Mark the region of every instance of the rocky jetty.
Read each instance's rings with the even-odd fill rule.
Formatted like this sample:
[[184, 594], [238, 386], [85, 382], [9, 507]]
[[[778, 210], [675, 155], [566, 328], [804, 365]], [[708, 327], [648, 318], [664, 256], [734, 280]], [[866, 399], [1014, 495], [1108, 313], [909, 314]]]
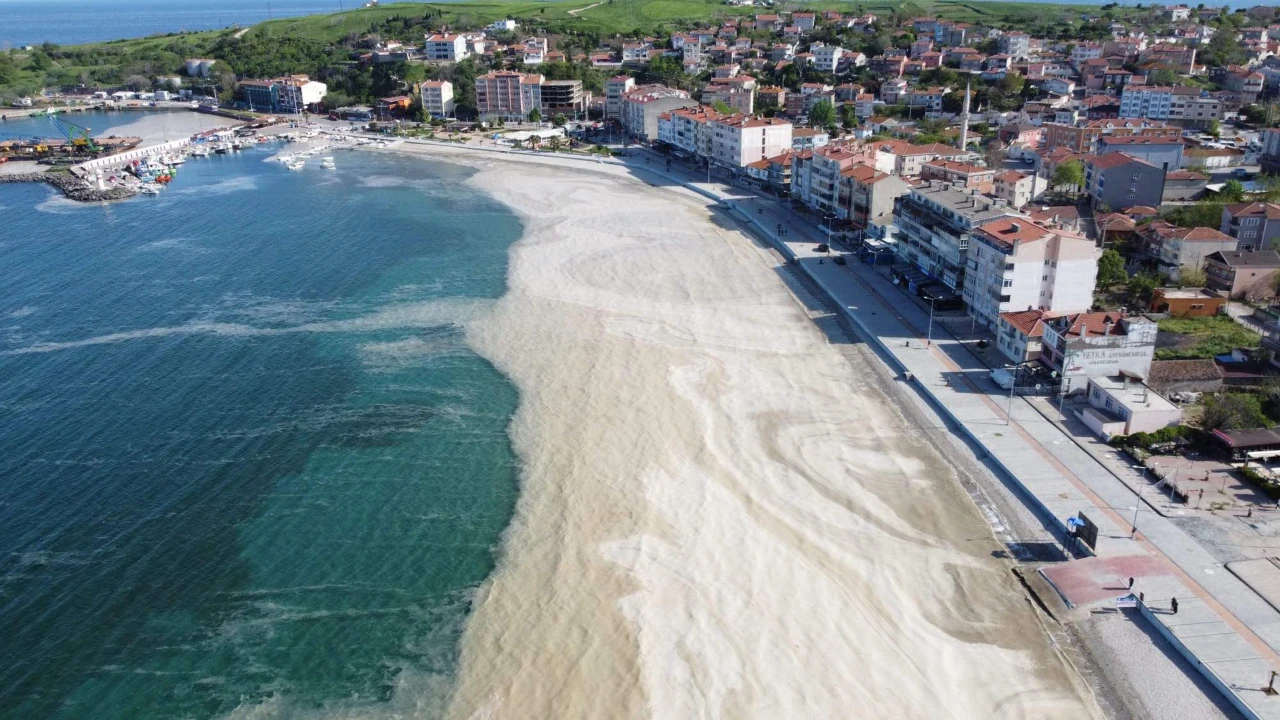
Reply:
[[31, 173], [0, 174], [0, 183], [27, 182], [43, 182], [58, 188], [69, 199], [82, 202], [97, 202], [125, 199], [137, 194], [134, 190], [124, 187], [117, 187], [100, 190], [87, 184], [71, 174], [59, 172], [31, 172]]

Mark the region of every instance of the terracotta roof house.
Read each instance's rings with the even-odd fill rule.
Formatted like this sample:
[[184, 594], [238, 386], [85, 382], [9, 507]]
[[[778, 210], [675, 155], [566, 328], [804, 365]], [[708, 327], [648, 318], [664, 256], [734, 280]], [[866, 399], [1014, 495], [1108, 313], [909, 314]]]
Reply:
[[1003, 355], [1016, 363], [1027, 362], [1038, 358], [1042, 348], [1042, 340], [1046, 319], [1053, 317], [1047, 311], [1036, 309], [1000, 313], [997, 329], [997, 345]]
[[1280, 254], [1272, 250], [1256, 251], [1214, 252], [1205, 259], [1206, 285], [1211, 289], [1226, 292], [1231, 299], [1255, 298], [1259, 300], [1276, 296], [1275, 279], [1280, 270]]

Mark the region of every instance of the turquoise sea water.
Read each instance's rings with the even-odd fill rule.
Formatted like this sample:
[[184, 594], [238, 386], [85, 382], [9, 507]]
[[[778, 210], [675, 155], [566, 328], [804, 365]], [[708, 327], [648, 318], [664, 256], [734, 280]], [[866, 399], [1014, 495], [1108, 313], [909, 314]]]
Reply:
[[0, 185], [0, 516], [0, 718], [146, 718], [213, 717], [262, 704], [283, 714], [411, 707], [428, 711], [444, 699], [471, 593], [490, 571], [516, 496], [515, 463], [505, 431], [517, 399], [512, 385], [464, 344], [458, 319], [504, 292], [507, 247], [520, 235], [519, 221], [496, 202], [459, 184], [468, 170], [352, 152], [335, 153], [339, 170], [288, 172], [263, 150], [190, 161], [164, 194], [106, 206], [77, 206], [36, 185]]

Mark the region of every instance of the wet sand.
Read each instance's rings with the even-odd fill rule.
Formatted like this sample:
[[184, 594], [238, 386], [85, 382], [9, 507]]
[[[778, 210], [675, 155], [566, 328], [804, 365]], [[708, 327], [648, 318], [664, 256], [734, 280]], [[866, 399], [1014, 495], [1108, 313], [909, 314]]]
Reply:
[[459, 718], [646, 717], [1080, 718], [1098, 714], [1088, 690], [1060, 656], [998, 553], [1002, 549], [936, 449], [896, 411], [868, 368], [822, 335], [780, 278], [778, 259], [701, 203], [630, 180], [584, 171], [482, 159], [473, 184], [513, 207], [525, 219], [526, 235], [512, 250], [508, 293], [489, 316], [468, 325], [468, 341], [516, 383], [522, 399], [510, 432], [523, 463], [521, 496], [497, 570], [478, 596], [468, 623], [450, 716]]

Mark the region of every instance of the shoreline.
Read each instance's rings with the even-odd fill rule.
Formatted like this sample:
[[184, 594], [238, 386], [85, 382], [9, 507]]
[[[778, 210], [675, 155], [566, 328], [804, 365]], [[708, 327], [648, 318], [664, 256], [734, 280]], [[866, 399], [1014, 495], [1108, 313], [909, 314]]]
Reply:
[[[465, 633], [450, 716], [709, 714], [744, 716], [837, 715], [853, 703], [878, 716], [1062, 717], [1099, 714], [1087, 690], [1062, 659], [1002, 565], [988, 555], [999, 544], [938, 453], [850, 360], [822, 336], [777, 274], [778, 260], [694, 193], [660, 194], [620, 164], [531, 157], [524, 163], [544, 166], [535, 181], [511, 164], [526, 160], [472, 149], [405, 145], [387, 151], [480, 167], [470, 182], [512, 208], [526, 223], [526, 234], [512, 247], [508, 289], [492, 317], [467, 327], [468, 342], [520, 387], [521, 401], [510, 434], [524, 466], [516, 515], [505, 534], [499, 566], [478, 594]], [[600, 183], [598, 174], [636, 183]]]

